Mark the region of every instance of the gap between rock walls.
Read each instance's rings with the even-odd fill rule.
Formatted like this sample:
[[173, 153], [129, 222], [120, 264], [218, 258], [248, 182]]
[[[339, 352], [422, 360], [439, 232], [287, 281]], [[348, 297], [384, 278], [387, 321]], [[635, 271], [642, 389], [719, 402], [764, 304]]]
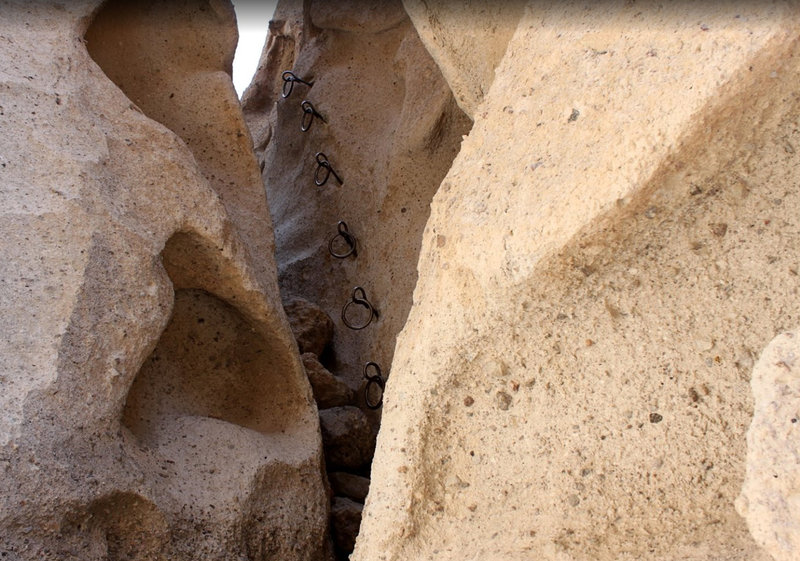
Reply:
[[[274, 244], [281, 296], [319, 412], [330, 501], [330, 530], [333, 546], [316, 547], [316, 557], [346, 559], [353, 550], [368, 489], [384, 385], [390, 372], [395, 340], [407, 318], [417, 277], [416, 265], [432, 199], [471, 125], [410, 21], [400, 0], [367, 9], [355, 2], [330, 4], [298, 0], [281, 1], [274, 15], [260, 68], [242, 100], [243, 116], [230, 106], [231, 37], [220, 23], [231, 16], [224, 3], [186, 0], [161, 7], [111, 0], [99, 7], [85, 35], [88, 52], [110, 80], [149, 118], [167, 127], [184, 141], [211, 187], [218, 195], [248, 251], [258, 279], [268, 285]], [[186, 417], [206, 432], [219, 432], [229, 424], [274, 438], [273, 446], [303, 423], [291, 413], [302, 397], [279, 376], [286, 364], [268, 329], [255, 328], [246, 305], [235, 304], [214, 288], [228, 272], [213, 256], [215, 242], [189, 232], [178, 232], [168, 241], [161, 258], [174, 287], [174, 310], [164, 330], [134, 381], [125, 402], [122, 423], [142, 447], [183, 449], [173, 435], [187, 429]], [[107, 544], [110, 557], [128, 555], [136, 544], [122, 533]], [[170, 523], [163, 520], [151, 552], [169, 547]], [[249, 128], [261, 170], [242, 159], [251, 153]], [[268, 555], [270, 545], [247, 545], [249, 555]], [[186, 470], [201, 459], [196, 452], [180, 455]], [[107, 504], [146, 504], [135, 493], [132, 498]], [[282, 495], [269, 503], [282, 510], [289, 498]], [[233, 461], [257, 469], [250, 457]], [[248, 541], [258, 541], [259, 530], [250, 528]], [[155, 517], [162, 516], [161, 505], [149, 505]], [[270, 207], [257, 192], [264, 186]]]
[[259, 68], [242, 101], [245, 119], [252, 132], [274, 226], [280, 288], [320, 413], [324, 450], [331, 492], [331, 526], [337, 557], [346, 560], [354, 545], [369, 484], [370, 467], [380, 420], [380, 398], [390, 371], [396, 337], [404, 325], [411, 306], [422, 235], [430, 212], [430, 203], [473, 123], [458, 106], [436, 63], [427, 52], [400, 1], [380, 3], [380, 10], [352, 3], [326, 3], [297, 0], [278, 3]]

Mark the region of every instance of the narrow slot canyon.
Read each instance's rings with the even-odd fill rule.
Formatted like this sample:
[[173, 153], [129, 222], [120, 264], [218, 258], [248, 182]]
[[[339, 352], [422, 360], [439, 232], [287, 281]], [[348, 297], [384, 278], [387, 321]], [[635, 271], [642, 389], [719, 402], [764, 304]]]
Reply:
[[[241, 104], [245, 122], [204, 118], [210, 115], [232, 115], [229, 87], [230, 43], [220, 24], [231, 17], [223, 3], [191, 2], [143, 5], [111, 0], [99, 9], [86, 33], [87, 50], [107, 75], [145, 114], [178, 135], [192, 152], [209, 185], [220, 198], [248, 248], [257, 256], [269, 238], [257, 223], [266, 206], [255, 195], [252, 168], [229, 154], [247, 152], [245, 124], [252, 132], [275, 233], [275, 252], [280, 293], [319, 412], [331, 513], [329, 528], [336, 557], [345, 560], [353, 549], [369, 484], [370, 468], [380, 421], [380, 402], [390, 370], [395, 340], [410, 310], [422, 233], [428, 218], [431, 200], [471, 126], [398, 0], [352, 28], [357, 7], [343, 11], [303, 2], [283, 2], [274, 16], [262, 66]], [[253, 329], [238, 311], [212, 293], [221, 270], [206, 242], [178, 232], [167, 242], [161, 258], [175, 288], [174, 311], [156, 346], [136, 376], [127, 398], [121, 422], [143, 446], [165, 450], [188, 476], [229, 494], [203, 474], [204, 469], [216, 472], [215, 480], [249, 469], [230, 459], [235, 468], [215, 467], [204, 456], [217, 457], [214, 422], [230, 423], [262, 434], [287, 433], [302, 406], [280, 375], [268, 344], [249, 334]], [[319, 170], [313, 169], [318, 151], [330, 156], [328, 181], [318, 186]], [[307, 131], [301, 131], [302, 100], [320, 108]], [[297, 81], [284, 99], [284, 72], [290, 69], [314, 79]], [[356, 287], [374, 308], [367, 313], [358, 302], [341, 312]], [[185, 484], [172, 494], [189, 493], [188, 504], [199, 501]], [[203, 426], [204, 439], [189, 443], [186, 434], [200, 435], [194, 426]], [[365, 373], [379, 376], [370, 383]]]
[[[358, 3], [330, 5], [314, 2], [279, 2], [259, 68], [242, 100], [243, 113], [252, 133], [276, 233], [276, 257], [280, 287], [291, 323], [307, 325], [315, 316], [329, 336], [315, 353], [301, 355], [317, 399], [329, 481], [332, 489], [331, 528], [338, 559], [347, 559], [353, 548], [369, 484], [370, 466], [379, 427], [383, 387], [390, 375], [396, 338], [407, 319], [417, 278], [416, 265], [432, 199], [473, 122], [458, 106], [450, 89], [399, 1], [382, 3], [380, 9], [370, 8], [366, 16]], [[325, 155], [327, 168], [320, 168], [318, 153]], [[307, 109], [309, 102], [315, 113], [309, 124]], [[356, 301], [367, 300], [375, 312]]]
[[77, 2], [0, 0], [0, 209], [0, 303], [6, 319], [0, 330], [0, 561], [224, 561], [371, 561], [493, 559], [559, 561], [796, 561], [800, 552], [800, 478], [799, 274], [800, 60], [800, 13], [791, 2], [710, 4], [631, 2], [579, 3], [278, 0], [255, 76], [239, 99], [231, 79], [238, 28], [230, 0], [81, 0]]

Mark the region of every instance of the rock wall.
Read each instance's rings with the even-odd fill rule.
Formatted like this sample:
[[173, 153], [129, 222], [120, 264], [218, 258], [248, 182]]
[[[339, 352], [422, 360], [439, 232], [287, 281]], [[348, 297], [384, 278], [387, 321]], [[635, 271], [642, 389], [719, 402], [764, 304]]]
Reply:
[[489, 0], [465, 0], [457, 2], [446, 0], [403, 0], [403, 4], [423, 42], [441, 70], [461, 109], [473, 119], [477, 108], [494, 81], [495, 69], [502, 59], [509, 41], [514, 32], [525, 5], [525, 0], [508, 0], [501, 2]]
[[[434, 61], [428, 54], [399, 2], [376, 3], [284, 0], [279, 3], [271, 25], [271, 33], [254, 81], [243, 97], [243, 108], [262, 167], [276, 238], [276, 256], [282, 293], [286, 299], [302, 297], [320, 305], [336, 323], [332, 345], [322, 358], [326, 366], [356, 389], [362, 388], [364, 363], [376, 361], [388, 375], [397, 334], [405, 323], [417, 277], [415, 266], [431, 200], [471, 124], [458, 106]], [[360, 332], [347, 328], [340, 317], [356, 286], [361, 286], [380, 316]], [[344, 221], [357, 240], [357, 253], [340, 260], [329, 253], [329, 240], [337, 234], [337, 222]], [[324, 186], [315, 185], [316, 153], [323, 152], [343, 184], [332, 175]], [[290, 97], [281, 98], [282, 74], [287, 69], [314, 85], [295, 83]], [[309, 100], [324, 119], [315, 118], [307, 132], [301, 132], [303, 100]], [[358, 304], [348, 310], [354, 324], [362, 320]]]
[[[765, 514], [764, 493], [796, 489], [797, 426], [785, 415], [767, 420], [761, 400], [757, 434], [778, 422], [779, 432], [762, 450], [783, 458], [774, 488], [754, 483], [747, 523], [733, 507], [748, 469], [769, 462], [745, 438], [754, 412], [749, 380], [766, 385], [756, 398], [776, 400], [788, 414], [794, 394], [776, 393], [767, 374], [753, 374], [754, 360], [775, 335], [796, 325], [798, 277], [798, 95], [798, 12], [793, 4], [600, 3], [591, 5], [528, 2], [489, 91], [474, 113], [475, 124], [435, 196], [424, 234], [413, 307], [397, 344], [362, 526], [353, 559], [535, 559], [566, 561], [645, 560], [760, 560], [797, 558], [795, 540], [786, 538], [794, 502]], [[451, 55], [434, 51], [436, 61]]]
[[755, 540], [778, 561], [788, 561], [796, 557], [800, 547], [800, 505], [797, 499], [800, 486], [798, 479], [798, 439], [796, 426], [800, 420], [800, 379], [795, 368], [798, 355], [797, 330], [780, 333], [765, 349], [753, 371], [751, 386], [755, 400], [753, 420], [747, 434], [747, 453], [746, 474], [741, 494], [737, 500], [737, 510], [746, 520]]
[[[796, 188], [800, 14], [794, 4], [526, 3], [498, 9], [488, 3], [340, 3], [282, 0], [258, 74], [243, 100], [250, 139], [229, 78], [234, 16], [227, 2], [4, 2], [0, 22], [0, 192], [3, 200], [0, 294], [5, 319], [0, 331], [0, 555], [5, 559], [330, 559], [329, 515], [337, 554], [364, 560], [496, 558], [563, 561], [796, 559], [797, 386], [794, 374], [800, 197]], [[389, 377], [371, 481], [366, 478], [372, 446], [364, 410], [362, 367], [373, 359]], [[345, 327], [340, 311], [357, 284], [380, 312], [372, 324], [356, 332]], [[356, 253], [340, 260], [327, 251], [341, 219], [358, 240]], [[339, 177], [315, 186], [319, 151]], [[285, 69], [306, 80], [281, 97]], [[298, 310], [299, 297], [321, 304], [311, 320]], [[300, 131], [305, 99], [317, 112], [307, 132]], [[315, 399], [323, 413], [325, 460]]]
[[236, 30], [231, 5], [218, 1], [151, 2], [21, 2], [4, 0], [0, 9], [0, 192], [2, 196], [0, 292], [4, 319], [0, 331], [0, 553], [3, 559], [321, 559], [327, 552], [328, 499], [322, 473], [321, 443], [316, 409], [279, 296], [270, 222], [256, 162], [229, 75]]

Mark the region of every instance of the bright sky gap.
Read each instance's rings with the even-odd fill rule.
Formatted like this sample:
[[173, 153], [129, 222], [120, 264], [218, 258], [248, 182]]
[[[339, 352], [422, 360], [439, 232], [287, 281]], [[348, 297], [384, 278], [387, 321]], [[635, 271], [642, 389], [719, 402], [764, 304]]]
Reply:
[[233, 63], [233, 81], [237, 94], [241, 97], [244, 91], [250, 83], [257, 68], [259, 59], [262, 52], [268, 31], [268, 24], [273, 15], [278, 0], [233, 0], [234, 8], [236, 13], [239, 35], [239, 41], [237, 46]]

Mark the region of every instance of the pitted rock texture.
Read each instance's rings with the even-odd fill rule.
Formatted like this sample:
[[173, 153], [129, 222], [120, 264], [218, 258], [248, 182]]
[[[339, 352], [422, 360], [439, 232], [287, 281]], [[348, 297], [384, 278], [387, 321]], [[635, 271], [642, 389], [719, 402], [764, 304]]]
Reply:
[[413, 308], [397, 343], [362, 525], [352, 560], [487, 559], [562, 561], [771, 560], [735, 509], [747, 462], [746, 433], [754, 411], [749, 381], [755, 356], [775, 335], [796, 324], [800, 193], [797, 187], [800, 100], [797, 95], [800, 19], [790, 4], [528, 3], [453, 166], [436, 194], [424, 235]]
[[326, 553], [328, 511], [316, 410], [279, 295], [266, 202], [229, 73], [236, 32], [231, 5], [219, 1], [147, 2], [6, 2], [0, 7], [0, 194], [2, 198], [0, 288], [3, 316], [0, 340], [0, 557], [13, 560], [232, 559], [317, 559]]
[[[103, 4], [85, 35], [87, 50], [109, 78], [150, 118], [164, 125], [186, 142], [204, 175], [236, 225], [259, 276], [274, 274], [274, 240], [266, 200], [262, 191], [256, 187], [260, 182], [251, 147], [252, 142], [236, 99], [230, 75], [237, 36], [232, 8], [228, 1], [177, 0], [166, 3], [150, 0], [139, 2], [112, 0]], [[209, 119], [208, 115], [219, 115], [217, 119]]]
[[423, 42], [438, 65], [461, 109], [473, 119], [477, 108], [490, 88], [495, 76], [495, 69], [502, 59], [509, 41], [516, 28], [525, 6], [525, 0], [507, 0], [500, 2], [493, 0], [464, 0], [457, 2], [446, 0], [403, 0], [403, 4]]
[[325, 0], [310, 0], [310, 7], [311, 23], [315, 28], [358, 33], [377, 33], [393, 28], [408, 19], [401, 3], [397, 2], [385, 2], [379, 3], [369, 0], [350, 0], [343, 2], [332, 2]]
[[[378, 362], [388, 376], [397, 335], [411, 306], [421, 234], [429, 214], [431, 200], [471, 124], [456, 103], [444, 78], [417, 35], [399, 0], [377, 4], [361, 1], [337, 2], [281, 0], [271, 23], [272, 32], [253, 83], [242, 98], [245, 116], [253, 134], [257, 154], [264, 167], [263, 174], [276, 233], [276, 253], [281, 289], [287, 299], [299, 297], [318, 303], [334, 321], [333, 353], [327, 366], [353, 386], [361, 382], [365, 362]], [[353, 332], [342, 323], [341, 312], [356, 286], [364, 287], [368, 300], [379, 310], [379, 318], [363, 330]], [[357, 240], [358, 255], [339, 260], [329, 253], [329, 241], [337, 232], [338, 221], [344, 221]], [[342, 186], [331, 176], [323, 187], [314, 185], [317, 152], [323, 152], [343, 182]], [[295, 84], [290, 97], [281, 98], [281, 73], [288, 69], [314, 85]], [[301, 132], [302, 100], [309, 100], [326, 121], [315, 118], [308, 132]]]
[[800, 337], [796, 329], [781, 334], [771, 341], [755, 365], [751, 380], [751, 386], [755, 402], [754, 417], [747, 434], [747, 469], [742, 491], [737, 503], [737, 509], [746, 520], [753, 536], [777, 561], [796, 560], [800, 554], [800, 461], [800, 362]]

